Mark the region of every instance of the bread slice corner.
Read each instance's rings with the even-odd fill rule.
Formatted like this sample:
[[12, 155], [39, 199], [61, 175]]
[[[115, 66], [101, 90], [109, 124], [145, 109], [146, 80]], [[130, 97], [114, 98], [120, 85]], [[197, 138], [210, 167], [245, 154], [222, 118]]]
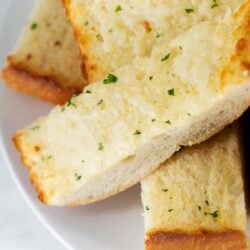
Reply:
[[36, 3], [35, 8], [26, 26], [21, 34], [16, 48], [7, 59], [6, 64], [2, 72], [2, 76], [7, 85], [18, 91], [41, 98], [55, 104], [64, 104], [74, 93], [80, 93], [87, 82], [83, 76], [82, 69], [82, 61], [80, 51], [72, 30], [72, 28], [68, 21], [60, 0], [41, 0]]
[[145, 228], [145, 245], [147, 250], [174, 249], [192, 250], [213, 249], [221, 250], [224, 249], [247, 249], [246, 222], [246, 214], [242, 174], [242, 157], [238, 127], [235, 123], [233, 126], [227, 127], [224, 131], [205, 142], [199, 145], [184, 149], [160, 166], [160, 168], [153, 174], [141, 181], [142, 193], [142, 198], [144, 210]]

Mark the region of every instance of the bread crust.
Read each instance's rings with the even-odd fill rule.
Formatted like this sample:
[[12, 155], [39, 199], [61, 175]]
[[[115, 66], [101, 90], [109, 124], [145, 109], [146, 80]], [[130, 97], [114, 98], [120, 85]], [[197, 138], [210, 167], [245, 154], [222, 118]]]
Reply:
[[64, 104], [74, 93], [78, 93], [79, 91], [73, 88], [63, 89], [52, 77], [48, 76], [41, 76], [35, 75], [25, 69], [20, 68], [14, 65], [7, 65], [2, 71], [2, 76], [6, 84], [15, 90], [19, 92], [23, 92], [33, 96], [47, 101], [53, 104]]
[[[81, 52], [81, 57], [83, 62], [82, 67], [83, 76], [84, 76], [88, 83], [92, 83], [102, 78], [104, 73], [103, 72], [100, 65], [97, 65], [96, 60], [97, 60], [94, 56], [90, 56], [86, 53], [83, 53], [83, 49]], [[76, 41], [78, 41], [79, 47], [82, 48], [87, 51], [90, 47], [93, 38], [90, 37], [85, 34], [85, 36], [82, 36], [81, 31], [77, 26], [73, 26], [73, 30]], [[70, 7], [71, 1], [69, 0], [61, 0], [64, 7], [67, 15], [66, 15], [70, 23], [72, 24], [74, 23], [73, 19], [71, 15]]]
[[246, 236], [244, 232], [237, 230], [229, 229], [221, 231], [212, 231], [202, 230], [198, 232], [191, 233], [181, 232], [169, 232], [159, 231], [153, 232], [147, 235], [147, 239], [145, 245], [146, 250], [167, 250], [165, 249], [174, 250], [205, 250], [227, 250], [231, 249], [244, 250], [248, 249]]

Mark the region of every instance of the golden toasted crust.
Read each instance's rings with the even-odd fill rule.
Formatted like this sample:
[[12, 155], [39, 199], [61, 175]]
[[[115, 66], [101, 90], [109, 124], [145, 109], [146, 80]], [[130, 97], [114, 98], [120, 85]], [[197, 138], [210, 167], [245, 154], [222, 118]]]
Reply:
[[64, 104], [74, 93], [78, 93], [79, 91], [72, 88], [64, 89], [50, 76], [37, 76], [26, 70], [13, 65], [9, 65], [4, 68], [2, 72], [2, 76], [7, 85], [16, 90], [20, 92], [23, 92], [28, 94], [48, 101], [54, 104]]
[[[102, 69], [101, 70], [101, 66], [96, 63], [97, 59], [93, 55], [91, 56], [87, 53], [82, 52], [90, 50], [90, 48], [93, 38], [89, 36], [86, 33], [83, 37], [82, 32], [82, 31], [79, 27], [75, 26], [74, 27], [73, 31], [75, 36], [75, 37], [78, 42], [80, 47], [84, 48], [81, 52], [83, 64], [82, 65], [82, 71], [84, 76], [88, 83], [91, 83], [98, 80], [102, 77], [104, 73]], [[74, 23], [72, 14], [69, 7], [71, 3], [71, 0], [61, 0], [64, 6], [66, 11], [67, 17], [72, 24]], [[84, 29], [84, 27], [81, 28]]]
[[[25, 158], [24, 155], [21, 155], [21, 161], [24, 166], [26, 166], [29, 171], [30, 175], [30, 180], [34, 187], [38, 195], [39, 200], [45, 204], [47, 203], [47, 196], [43, 190], [41, 184], [40, 184], [38, 176], [33, 172], [32, 171], [32, 166], [28, 164], [27, 163]], [[21, 141], [20, 138], [20, 134], [17, 133], [13, 138], [13, 142], [18, 150], [21, 151], [22, 147]]]
[[[88, 84], [81, 71], [84, 67], [79, 47], [74, 37], [73, 31], [70, 24], [67, 19], [65, 11], [60, 0], [39, 0], [35, 5], [32, 13], [28, 21], [20, 35], [17, 44], [11, 54], [6, 61], [6, 65], [3, 71], [3, 77], [7, 85], [17, 90], [48, 101], [55, 104], [64, 104], [73, 94], [82, 92], [82, 89]], [[35, 22], [37, 28], [33, 29], [31, 28]]]
[[146, 241], [146, 250], [192, 250], [227, 250], [247, 250], [247, 241], [246, 236], [243, 232], [236, 230], [214, 231], [204, 231], [206, 230], [198, 232], [193, 233], [177, 232], [155, 232], [149, 235]]
[[[241, 5], [239, 9], [234, 15], [234, 21], [240, 20], [242, 24], [241, 25], [237, 31], [236, 29], [236, 34], [239, 38], [236, 45], [234, 53], [231, 57], [228, 63], [222, 71], [221, 74], [221, 88], [223, 88], [229, 84], [242, 81], [250, 72], [250, 35], [249, 37], [250, 31], [250, 11], [249, 4], [250, 6], [250, 1], [246, 1], [245, 3]], [[245, 71], [247, 73], [246, 75], [242, 74], [242, 71]], [[241, 14], [242, 18], [239, 17]]]

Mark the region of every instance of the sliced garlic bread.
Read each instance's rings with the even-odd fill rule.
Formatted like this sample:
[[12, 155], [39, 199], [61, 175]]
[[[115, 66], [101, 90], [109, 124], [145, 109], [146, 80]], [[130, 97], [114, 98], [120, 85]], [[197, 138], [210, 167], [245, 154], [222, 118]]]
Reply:
[[[193, 52], [193, 47], [200, 46], [199, 57], [194, 53], [193, 58], [197, 57], [196, 62], [206, 71], [206, 61], [209, 56], [211, 61], [210, 51], [213, 51], [213, 59], [221, 61], [225, 59], [217, 56], [212, 47], [207, 49], [197, 32], [202, 32], [206, 34], [216, 32], [216, 25], [227, 22], [228, 18], [236, 12], [240, 14], [243, 10], [239, 11], [239, 6], [244, 3], [246, 8], [250, 1], [242, 0], [223, 1], [201, 0], [191, 1], [175, 0], [161, 1], [163, 0], [145, 1], [123, 0], [116, 1], [64, 0], [65, 7], [74, 29], [83, 55], [84, 64], [89, 82], [101, 80], [109, 73], [114, 71], [118, 68], [134, 60], [138, 62], [141, 60], [154, 57], [158, 64], [170, 55], [169, 59], [180, 54], [187, 55]], [[190, 74], [190, 79], [194, 73], [188, 59], [175, 64], [176, 72], [180, 76]], [[185, 41], [176, 38], [181, 36], [185, 32], [194, 32], [192, 40], [189, 44], [181, 44]], [[229, 45], [227, 40], [223, 41], [219, 39], [219, 43], [224, 43], [224, 50], [227, 50]], [[207, 78], [210, 74], [210, 69], [206, 73]], [[147, 64], [147, 67], [151, 68], [153, 64]], [[139, 70], [138, 78], [142, 77]], [[208, 36], [204, 39], [213, 39]], [[219, 30], [216, 35], [220, 36]], [[203, 26], [200, 29], [197, 25]]]
[[81, 92], [86, 82], [82, 75], [81, 68], [82, 63], [79, 48], [74, 37], [72, 29], [66, 17], [65, 11], [61, 4], [60, 0], [39, 0], [31, 17], [26, 27], [21, 34], [18, 44], [15, 50], [8, 59], [7, 64], [3, 72], [3, 78], [8, 85], [17, 90], [23, 92], [33, 95], [57, 104], [63, 104], [75, 93]]
[[83, 94], [73, 97], [62, 107], [57, 107], [46, 117], [40, 119], [26, 128], [17, 132], [14, 137], [15, 142], [21, 154], [23, 162], [30, 170], [32, 180], [38, 191], [40, 199], [46, 204], [55, 205], [72, 205], [89, 203], [109, 196], [125, 189], [136, 183], [156, 169], [163, 162], [182, 146], [192, 145], [205, 140], [239, 117], [250, 104], [250, 78], [248, 68], [250, 62], [248, 25], [249, 21], [249, 1], [245, 1], [236, 12], [228, 12], [223, 19], [202, 21], [192, 27], [166, 43], [163, 51], [161, 46], [155, 45], [151, 56], [145, 57], [137, 57], [129, 63], [110, 73], [101, 81], [93, 84], [86, 88]]
[[226, 129], [218, 135], [207, 141], [199, 145], [189, 148], [184, 149], [160, 166], [160, 168], [153, 174], [146, 178], [141, 182], [142, 192], [142, 199], [144, 208], [145, 228], [146, 233], [145, 242], [147, 250], [177, 249], [188, 250], [201, 250], [205, 249], [210, 250], [235, 249], [240, 250], [247, 249], [246, 224], [246, 214], [242, 175], [242, 164], [239, 135], [236, 126]]

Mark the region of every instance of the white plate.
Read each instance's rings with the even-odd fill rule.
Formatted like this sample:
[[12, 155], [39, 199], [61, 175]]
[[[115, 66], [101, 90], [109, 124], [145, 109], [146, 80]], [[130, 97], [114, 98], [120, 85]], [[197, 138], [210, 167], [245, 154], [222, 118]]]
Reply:
[[[24, 167], [20, 164], [19, 156], [16, 151], [11, 140], [13, 132], [20, 128], [24, 127], [39, 116], [47, 113], [51, 108], [51, 106], [34, 98], [14, 92], [0, 84], [0, 149], [3, 157], [10, 170], [13, 177], [19, 189], [32, 209], [42, 222], [61, 242], [65, 246], [70, 249], [105, 250], [123, 250], [143, 249], [144, 230], [143, 227], [142, 208], [140, 200], [140, 189], [138, 185], [112, 198], [91, 205], [74, 208], [60, 208], [46, 207], [39, 202], [33, 189], [28, 179], [28, 174]], [[0, 66], [2, 66], [5, 58], [15, 44], [16, 40], [23, 25], [33, 5], [34, 0], [0, 0]]]
[[[45, 225], [67, 248], [93, 250], [118, 250], [143, 249], [143, 227], [142, 208], [140, 200], [140, 190], [139, 185], [130, 189], [129, 190], [109, 199], [91, 205], [73, 208], [56, 208], [44, 206], [39, 202], [33, 189], [28, 179], [28, 171], [21, 165], [20, 160], [11, 140], [14, 131], [25, 126], [38, 117], [45, 114], [51, 109], [50, 105], [31, 97], [16, 93], [0, 84], [0, 130], [1, 152], [6, 164], [10, 168], [13, 178], [17, 184], [20, 191], [28, 202], [32, 209]], [[2, 67], [5, 56], [9, 53], [14, 46], [19, 33], [33, 5], [34, 0], [0, 0], [0, 62]]]

